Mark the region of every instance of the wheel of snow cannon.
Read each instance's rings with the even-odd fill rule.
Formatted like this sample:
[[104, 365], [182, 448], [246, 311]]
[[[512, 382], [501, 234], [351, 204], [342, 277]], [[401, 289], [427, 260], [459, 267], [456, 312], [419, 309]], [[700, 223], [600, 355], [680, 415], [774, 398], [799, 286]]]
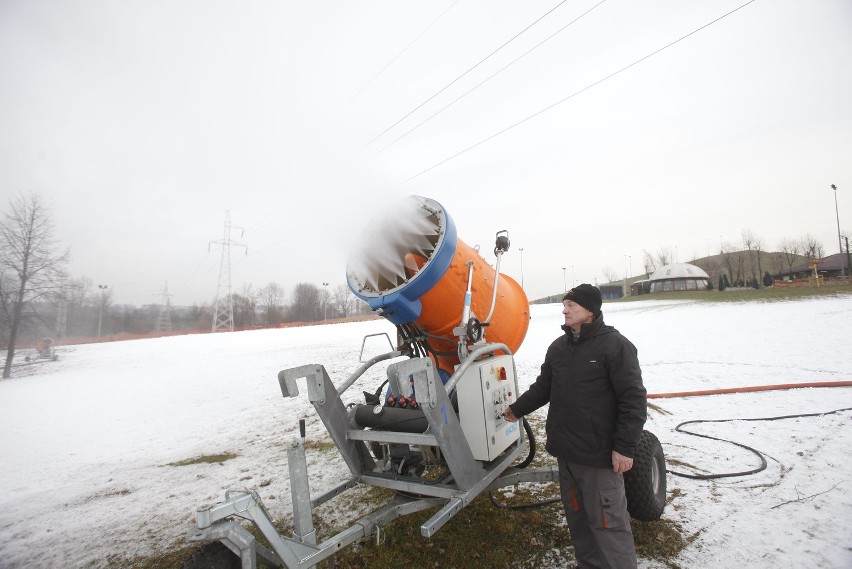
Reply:
[[192, 554], [184, 563], [182, 569], [240, 569], [242, 566], [240, 557], [236, 555], [226, 546], [219, 541], [215, 541], [206, 544]]
[[659, 520], [665, 507], [666, 499], [666, 476], [665, 457], [661, 444], [655, 435], [648, 431], [643, 431], [636, 449], [633, 467], [624, 474], [624, 480], [628, 511], [632, 518], [643, 521]]

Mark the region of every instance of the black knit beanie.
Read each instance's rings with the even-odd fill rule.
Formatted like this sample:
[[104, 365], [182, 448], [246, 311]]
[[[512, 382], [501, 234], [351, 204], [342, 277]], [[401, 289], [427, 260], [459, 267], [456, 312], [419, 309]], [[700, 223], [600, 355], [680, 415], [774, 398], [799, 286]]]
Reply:
[[570, 300], [583, 307], [592, 313], [597, 317], [600, 313], [602, 302], [601, 294], [598, 288], [585, 283], [577, 286], [567, 292], [563, 298], [563, 301]]

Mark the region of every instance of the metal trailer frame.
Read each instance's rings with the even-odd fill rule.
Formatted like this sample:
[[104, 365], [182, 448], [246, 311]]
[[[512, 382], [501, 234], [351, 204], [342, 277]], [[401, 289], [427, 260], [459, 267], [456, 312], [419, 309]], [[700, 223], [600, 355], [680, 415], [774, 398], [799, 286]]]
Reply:
[[[304, 420], [301, 424], [301, 438], [295, 438], [287, 451], [294, 521], [293, 537], [280, 536], [256, 491], [230, 490], [223, 501], [197, 508], [196, 526], [189, 531], [189, 542], [219, 540], [241, 558], [242, 569], [256, 569], [258, 557], [269, 565], [291, 569], [308, 568], [331, 556], [342, 548], [369, 536], [382, 525], [396, 518], [437, 506], [442, 507], [421, 526], [421, 536], [431, 537], [457, 513], [483, 492], [524, 482], [558, 482], [557, 466], [518, 470], [510, 465], [527, 449], [523, 428], [519, 438], [493, 462], [475, 461], [448, 395], [474, 361], [499, 351], [511, 356], [511, 352], [503, 343], [482, 344], [472, 351], [444, 386], [433, 363], [429, 358], [414, 358], [392, 364], [386, 370], [392, 393], [410, 396], [413, 387], [429, 427], [424, 434], [381, 430], [367, 430], [355, 424], [340, 397], [368, 368], [380, 361], [401, 356], [401, 352], [395, 351], [376, 357], [364, 364], [337, 389], [322, 365], [306, 365], [281, 371], [277, 376], [284, 397], [298, 397], [297, 379], [306, 378], [308, 397], [350, 470], [351, 478], [312, 499], [310, 493], [304, 444]], [[384, 506], [356, 521], [352, 526], [318, 544], [312, 517], [313, 509], [359, 484], [396, 490], [397, 494]], [[415, 477], [380, 471], [365, 442], [439, 447], [450, 474], [447, 481], [427, 482]], [[252, 521], [271, 547], [271, 551], [261, 544], [235, 517]], [[514, 389], [517, 394], [517, 375], [513, 373]]]

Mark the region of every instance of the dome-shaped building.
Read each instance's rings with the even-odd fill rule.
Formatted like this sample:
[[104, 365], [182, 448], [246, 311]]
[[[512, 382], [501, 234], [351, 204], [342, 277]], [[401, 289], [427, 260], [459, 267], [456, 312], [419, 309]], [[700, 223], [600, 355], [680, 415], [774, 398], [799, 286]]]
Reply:
[[705, 290], [709, 289], [709, 275], [701, 268], [691, 264], [685, 263], [673, 263], [664, 266], [654, 272], [650, 277], [650, 293], [661, 292]]

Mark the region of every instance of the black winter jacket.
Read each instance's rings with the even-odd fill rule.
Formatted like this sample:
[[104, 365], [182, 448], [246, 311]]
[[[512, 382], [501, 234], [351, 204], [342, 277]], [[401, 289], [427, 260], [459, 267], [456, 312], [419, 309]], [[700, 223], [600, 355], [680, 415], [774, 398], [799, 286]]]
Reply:
[[551, 454], [567, 461], [595, 467], [612, 467], [612, 450], [632, 459], [646, 419], [647, 401], [635, 346], [614, 328], [604, 324], [602, 314], [594, 322], [582, 325], [579, 337], [576, 341], [569, 327], [563, 326], [566, 333], [554, 341], [548, 348], [540, 374], [533, 385], [510, 406], [517, 418], [528, 414], [550, 402], [546, 425], [547, 439], [545, 449]]

